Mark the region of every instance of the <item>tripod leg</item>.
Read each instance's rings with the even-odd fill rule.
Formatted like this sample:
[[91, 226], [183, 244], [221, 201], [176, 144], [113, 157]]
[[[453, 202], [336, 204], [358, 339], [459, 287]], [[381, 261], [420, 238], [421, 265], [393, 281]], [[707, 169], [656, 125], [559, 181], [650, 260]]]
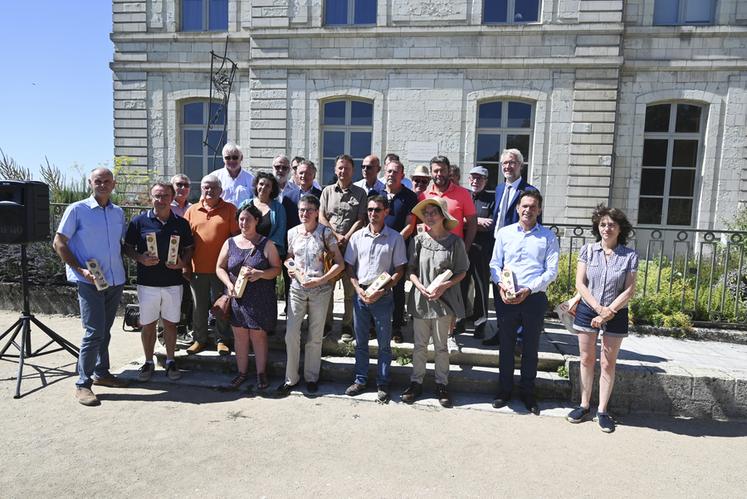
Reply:
[[36, 318], [37, 317], [31, 316], [31, 321], [38, 327], [48, 336], [55, 342], [59, 345], [64, 349], [77, 358], [79, 354], [79, 348], [52, 330]]
[[0, 340], [12, 332], [8, 342], [6, 344], [0, 351], [0, 357], [2, 357], [14, 341], [23, 325], [23, 319], [19, 318], [9, 329], [4, 332], [0, 338]]
[[24, 363], [25, 355], [26, 355], [25, 350], [26, 349], [28, 340], [30, 340], [30, 322], [27, 317], [23, 322], [23, 330], [21, 336], [21, 342], [19, 354], [19, 361], [17, 377], [16, 390], [14, 397], [14, 399], [18, 399], [21, 397], [20, 393]]

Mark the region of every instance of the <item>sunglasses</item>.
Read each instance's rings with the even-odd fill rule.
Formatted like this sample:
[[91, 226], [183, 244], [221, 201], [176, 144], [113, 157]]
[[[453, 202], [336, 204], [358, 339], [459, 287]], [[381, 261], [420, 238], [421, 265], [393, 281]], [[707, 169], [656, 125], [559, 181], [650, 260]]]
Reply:
[[190, 184], [188, 183], [177, 183], [175, 184], [177, 188], [183, 188], [190, 187]]
[[368, 164], [364, 164], [360, 166], [363, 168], [361, 169], [370, 169], [374, 168], [374, 165]]
[[283, 171], [288, 170], [291, 168], [285, 165], [273, 165], [273, 167], [274, 169]]
[[234, 155], [230, 156], [224, 156], [224, 160], [232, 160], [236, 161], [240, 159], [241, 158], [237, 155]]
[[384, 209], [379, 207], [373, 208], [370, 207], [366, 210], [370, 213], [379, 213], [383, 211]]
[[420, 184], [421, 183], [426, 184], [430, 182], [430, 179], [420, 178], [413, 178], [411, 182]]

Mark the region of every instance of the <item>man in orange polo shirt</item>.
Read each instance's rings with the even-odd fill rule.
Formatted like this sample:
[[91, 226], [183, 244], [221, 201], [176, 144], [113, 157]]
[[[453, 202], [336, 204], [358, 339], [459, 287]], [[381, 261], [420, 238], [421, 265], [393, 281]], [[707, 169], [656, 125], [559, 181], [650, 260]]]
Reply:
[[[193, 274], [189, 277], [193, 298], [193, 334], [194, 342], [187, 350], [187, 354], [196, 354], [208, 348], [208, 313], [213, 303], [224, 292], [224, 286], [216, 274], [216, 263], [223, 244], [228, 238], [239, 233], [238, 223], [236, 217], [236, 206], [221, 199], [222, 188], [221, 183], [217, 176], [210, 174], [201, 179], [201, 200], [189, 208], [183, 216], [189, 222], [194, 238], [194, 251], [192, 259]], [[227, 322], [216, 318], [217, 351], [221, 355], [230, 355], [229, 343], [232, 339], [231, 330]]]
[[[425, 198], [441, 198], [446, 200], [449, 214], [457, 220], [458, 224], [451, 232], [463, 239], [466, 251], [469, 253], [477, 231], [477, 211], [469, 191], [455, 183], [451, 179], [451, 166], [449, 160], [446, 156], [439, 155], [432, 158], [430, 164], [432, 183], [424, 193]], [[449, 350], [452, 354], [459, 349], [454, 337], [450, 335], [448, 343]], [[456, 323], [455, 333], [464, 333], [464, 319]], [[469, 303], [466, 297], [468, 286], [462, 284], [462, 293], [465, 304]], [[471, 314], [472, 310], [467, 310], [467, 315]]]

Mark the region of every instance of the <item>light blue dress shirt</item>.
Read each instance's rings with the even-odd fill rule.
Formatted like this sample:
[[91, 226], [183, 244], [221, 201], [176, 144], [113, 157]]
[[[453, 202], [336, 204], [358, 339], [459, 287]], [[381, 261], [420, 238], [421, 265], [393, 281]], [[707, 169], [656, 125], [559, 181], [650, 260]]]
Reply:
[[518, 289], [529, 288], [532, 293], [545, 292], [557, 275], [559, 255], [559, 245], [554, 232], [538, 223], [530, 230], [525, 232], [519, 222], [502, 228], [497, 233], [492, 257], [490, 264], [491, 279], [495, 284], [500, 281], [500, 273], [502, 269], [507, 267], [514, 273]]
[[[118, 206], [110, 202], [104, 207], [100, 206], [93, 196], [86, 199], [70, 204], [66, 209], [60, 222], [57, 232], [68, 238], [67, 245], [81, 266], [85, 267], [87, 259], [96, 259], [108, 283], [113, 286], [121, 285], [126, 282], [126, 275], [121, 252], [121, 242], [124, 238], [126, 229], [124, 211]], [[83, 276], [66, 264], [66, 273], [68, 281], [90, 283]]]

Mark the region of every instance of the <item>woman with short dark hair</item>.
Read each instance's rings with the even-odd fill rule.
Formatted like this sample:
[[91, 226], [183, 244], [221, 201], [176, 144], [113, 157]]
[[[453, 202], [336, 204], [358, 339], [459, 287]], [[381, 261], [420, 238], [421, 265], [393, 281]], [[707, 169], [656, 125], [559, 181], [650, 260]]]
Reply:
[[597, 242], [584, 245], [580, 251], [576, 277], [576, 288], [582, 298], [578, 304], [573, 327], [578, 336], [580, 359], [581, 404], [567, 415], [568, 422], [579, 423], [591, 418], [590, 404], [596, 359], [596, 349], [597, 335], [601, 335], [599, 402], [597, 413], [598, 423], [603, 432], [613, 432], [616, 424], [606, 410], [614, 383], [616, 361], [622, 340], [628, 333], [628, 303], [635, 293], [638, 256], [636, 251], [625, 246], [632, 231], [632, 226], [621, 210], [600, 205], [592, 213], [592, 230]]
[[254, 179], [254, 198], [243, 203], [251, 203], [259, 209], [262, 215], [257, 227], [257, 232], [272, 240], [281, 258], [283, 258], [286, 252], [285, 246], [286, 230], [286, 212], [281, 202], [277, 200], [280, 190], [278, 182], [274, 175], [266, 172], [259, 172]]

